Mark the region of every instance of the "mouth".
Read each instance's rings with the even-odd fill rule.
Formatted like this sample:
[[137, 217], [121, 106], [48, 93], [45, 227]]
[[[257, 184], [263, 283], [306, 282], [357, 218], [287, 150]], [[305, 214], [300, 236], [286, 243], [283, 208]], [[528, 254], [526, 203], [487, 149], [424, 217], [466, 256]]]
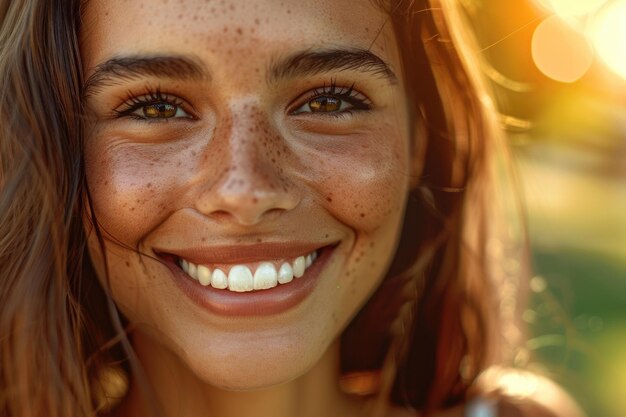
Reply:
[[335, 252], [338, 242], [327, 246], [303, 245], [260, 245], [236, 248], [190, 249], [173, 253], [155, 251], [171, 271], [173, 281], [192, 302], [203, 309], [215, 314], [227, 316], [256, 316], [282, 313], [298, 305], [312, 293]]
[[265, 260], [260, 262], [237, 264], [216, 264], [208, 265], [196, 264], [184, 258], [178, 258], [177, 263], [190, 278], [198, 282], [203, 286], [210, 286], [214, 288], [236, 292], [243, 292], [265, 290], [290, 283], [294, 279], [302, 278], [307, 270], [317, 259], [319, 253], [315, 250], [307, 254], [299, 256], [294, 259], [272, 260]]

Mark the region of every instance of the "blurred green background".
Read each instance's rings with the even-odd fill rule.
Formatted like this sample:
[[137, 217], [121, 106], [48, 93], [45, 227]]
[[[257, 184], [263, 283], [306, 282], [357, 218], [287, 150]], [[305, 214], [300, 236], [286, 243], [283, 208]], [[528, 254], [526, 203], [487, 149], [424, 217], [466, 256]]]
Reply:
[[626, 0], [463, 0], [464, 5], [475, 27], [480, 49], [488, 63], [484, 70], [491, 80], [514, 152], [516, 165], [522, 182], [531, 242], [534, 277], [531, 282], [532, 297], [523, 318], [530, 328], [528, 347], [533, 354], [530, 366], [547, 374], [567, 389], [591, 417], [626, 417]]

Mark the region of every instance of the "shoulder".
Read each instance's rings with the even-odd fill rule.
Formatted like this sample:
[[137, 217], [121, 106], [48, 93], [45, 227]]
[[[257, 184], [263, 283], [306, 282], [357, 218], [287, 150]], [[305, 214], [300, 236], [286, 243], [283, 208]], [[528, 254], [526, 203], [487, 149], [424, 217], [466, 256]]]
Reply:
[[491, 400], [497, 412], [494, 417], [585, 417], [585, 413], [565, 390], [553, 381], [541, 375], [524, 370], [511, 368], [492, 367], [481, 375], [476, 384], [477, 395]]
[[[557, 384], [545, 377], [528, 371], [510, 368], [493, 367], [483, 373], [473, 388], [471, 394], [473, 399], [462, 405], [444, 410], [439, 410], [431, 414], [431, 417], [587, 417], [568, 393]], [[419, 412], [394, 407], [387, 417], [421, 417]]]

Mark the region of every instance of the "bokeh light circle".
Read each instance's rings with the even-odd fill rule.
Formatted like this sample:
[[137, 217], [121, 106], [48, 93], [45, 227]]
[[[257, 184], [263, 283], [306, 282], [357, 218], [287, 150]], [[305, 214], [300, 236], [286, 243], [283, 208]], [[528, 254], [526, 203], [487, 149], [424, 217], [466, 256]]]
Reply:
[[563, 21], [558, 16], [554, 15], [547, 18], [538, 25], [533, 34], [531, 48], [533, 60], [538, 69], [545, 75], [554, 80], [567, 83], [571, 83], [580, 79], [591, 67], [593, 60], [593, 51], [589, 43], [583, 34]]
[[580, 17], [594, 12], [600, 8], [608, 0], [548, 0], [549, 3], [554, 12], [565, 17], [569, 16], [576, 17]]
[[620, 0], [611, 3], [596, 16], [591, 23], [588, 31], [589, 35], [598, 54], [609, 68], [626, 80], [626, 0]]

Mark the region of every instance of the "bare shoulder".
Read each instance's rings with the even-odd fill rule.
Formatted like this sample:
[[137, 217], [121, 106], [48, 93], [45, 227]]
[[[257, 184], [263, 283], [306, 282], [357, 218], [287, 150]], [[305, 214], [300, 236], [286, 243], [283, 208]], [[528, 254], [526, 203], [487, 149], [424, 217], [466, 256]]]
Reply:
[[476, 385], [478, 392], [490, 399], [496, 404], [497, 417], [586, 417], [585, 413], [567, 392], [561, 387], [550, 379], [535, 373], [519, 369], [496, 367], [492, 367], [481, 376]]
[[[438, 410], [430, 415], [433, 417], [586, 417], [585, 413], [564, 389], [546, 377], [527, 371], [510, 368], [493, 367], [482, 374], [472, 390], [475, 401], [445, 410]], [[393, 407], [387, 417], [421, 417], [419, 412]]]

